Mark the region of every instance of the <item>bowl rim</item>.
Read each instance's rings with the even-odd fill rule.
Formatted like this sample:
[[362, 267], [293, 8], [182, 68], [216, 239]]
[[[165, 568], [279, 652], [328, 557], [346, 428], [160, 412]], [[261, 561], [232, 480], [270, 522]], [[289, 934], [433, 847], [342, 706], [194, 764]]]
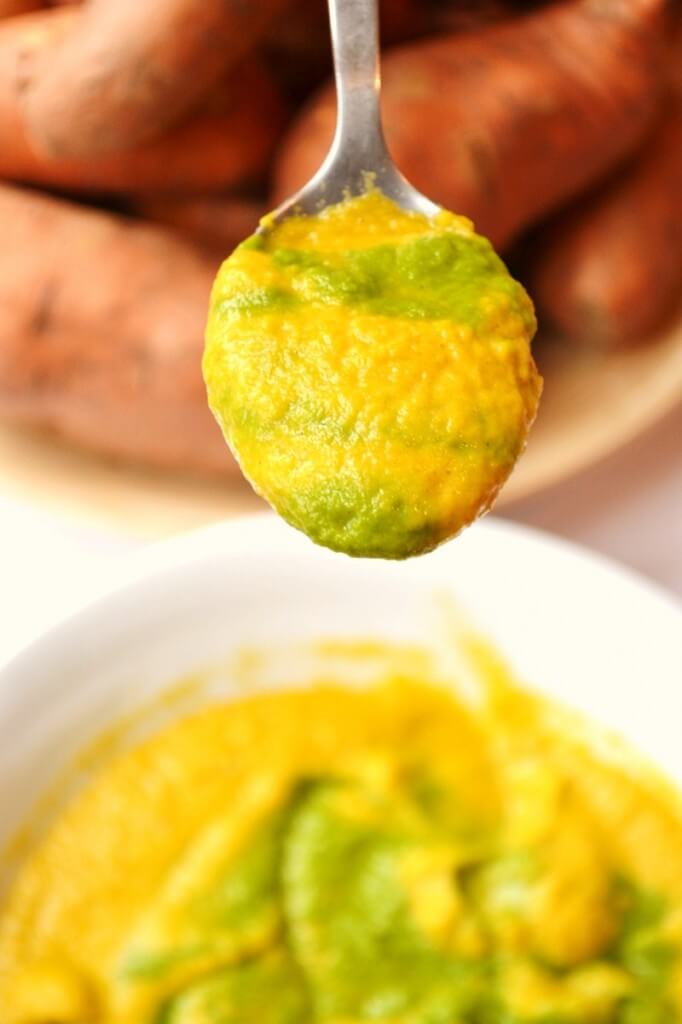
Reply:
[[[270, 513], [214, 525], [148, 547], [107, 576], [100, 591], [39, 635], [0, 670], [0, 785], [12, 807], [29, 809], [50, 786], [50, 773], [61, 769], [113, 722], [146, 703], [150, 689], [159, 694], [189, 673], [204, 671], [231, 649], [323, 639], [361, 639], [371, 637], [431, 647], [434, 604], [428, 622], [421, 619], [425, 600], [440, 592], [454, 599], [454, 611], [465, 612], [460, 624], [491, 640], [516, 679], [532, 691], [548, 695], [625, 739], [664, 775], [682, 787], [682, 760], [678, 725], [682, 715], [682, 605], [663, 589], [607, 559], [532, 528], [491, 519], [467, 531], [459, 540], [408, 564], [384, 562], [376, 573], [371, 562], [343, 557], [317, 546]], [[358, 585], [367, 591], [349, 602]]]

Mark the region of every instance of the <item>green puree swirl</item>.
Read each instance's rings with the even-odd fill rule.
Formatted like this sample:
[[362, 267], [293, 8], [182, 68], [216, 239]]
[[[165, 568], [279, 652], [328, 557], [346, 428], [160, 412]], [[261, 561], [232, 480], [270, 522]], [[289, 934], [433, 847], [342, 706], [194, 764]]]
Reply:
[[447, 319], [474, 326], [481, 325], [486, 315], [481, 306], [482, 283], [486, 290], [520, 303], [529, 333], [535, 328], [532, 310], [521, 301], [523, 289], [510, 275], [488, 241], [481, 236], [442, 235], [427, 236], [399, 245], [382, 245], [365, 249], [336, 251], [323, 253], [309, 250], [268, 248], [266, 236], [255, 235], [239, 247], [268, 251], [273, 265], [282, 271], [282, 286], [248, 291], [220, 303], [219, 312], [226, 316], [269, 313], [294, 309], [309, 302], [343, 304], [376, 315], [414, 319]]
[[[540, 868], [531, 849], [511, 856], [500, 847], [498, 838], [449, 810], [440, 812], [438, 792], [421, 781], [398, 792], [374, 791], [361, 783], [330, 778], [300, 783], [286, 806], [252, 834], [242, 851], [204, 892], [196, 892], [181, 910], [180, 927], [174, 933], [175, 948], [165, 948], [162, 931], [150, 929], [147, 948], [130, 949], [121, 964], [119, 983], [164, 991], [164, 981], [184, 959], [185, 981], [164, 995], [148, 1024], [306, 1024], [374, 1021], [407, 1024], [672, 1024], [674, 1017], [664, 991], [676, 952], [661, 935], [666, 911], [662, 901], [617, 877], [612, 881], [611, 912], [618, 927], [598, 959], [568, 966], [543, 962], [527, 944], [510, 951], [494, 940], [499, 909], [515, 904], [520, 915]], [[438, 941], [421, 928], [409, 894], [409, 865], [436, 857], [451, 863], [444, 900], [452, 899], [457, 907], [456, 923], [476, 928], [485, 939], [479, 955], [457, 953], [447, 935]], [[595, 1013], [594, 993], [586, 985], [583, 1004], [578, 997], [570, 1014], [558, 994], [556, 1010], [544, 1007], [541, 1015], [519, 1018], [508, 1008], [504, 983], [510, 969], [526, 962], [567, 989], [596, 968], [610, 973], [612, 980]]]

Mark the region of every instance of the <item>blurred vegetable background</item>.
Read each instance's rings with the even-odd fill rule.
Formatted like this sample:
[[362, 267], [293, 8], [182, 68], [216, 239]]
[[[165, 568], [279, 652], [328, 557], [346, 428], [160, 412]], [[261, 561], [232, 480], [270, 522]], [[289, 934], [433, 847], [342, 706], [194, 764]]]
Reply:
[[[238, 472], [207, 409], [199, 368], [208, 295], [217, 264], [256, 224], [261, 213], [302, 184], [320, 164], [333, 133], [335, 110], [325, 0], [160, 0], [152, 5], [133, 0], [0, 0], [0, 418], [39, 426], [100, 452], [149, 465], [225, 475]], [[389, 145], [402, 171], [422, 191], [451, 209], [469, 215], [503, 252], [536, 299], [542, 324], [559, 331], [566, 345], [614, 350], [647, 342], [679, 309], [682, 281], [682, 10], [670, 0], [382, 0], [384, 115]]]

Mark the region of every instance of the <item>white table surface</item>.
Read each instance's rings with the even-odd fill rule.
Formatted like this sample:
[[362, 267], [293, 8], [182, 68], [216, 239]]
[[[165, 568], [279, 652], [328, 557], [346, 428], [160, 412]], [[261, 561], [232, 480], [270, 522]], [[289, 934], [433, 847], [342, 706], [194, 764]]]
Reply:
[[[625, 448], [582, 473], [546, 491], [505, 508], [504, 516], [570, 538], [639, 570], [682, 597], [682, 404], [674, 413]], [[0, 663], [44, 629], [106, 586], [107, 577], [120, 571], [124, 559], [133, 558], [145, 543], [124, 533], [84, 526], [13, 499], [0, 497]]]
[[547, 530], [583, 544], [631, 567], [658, 582], [682, 597], [682, 403], [677, 409], [657, 425], [611, 456], [574, 477], [546, 491], [507, 507], [505, 516]]

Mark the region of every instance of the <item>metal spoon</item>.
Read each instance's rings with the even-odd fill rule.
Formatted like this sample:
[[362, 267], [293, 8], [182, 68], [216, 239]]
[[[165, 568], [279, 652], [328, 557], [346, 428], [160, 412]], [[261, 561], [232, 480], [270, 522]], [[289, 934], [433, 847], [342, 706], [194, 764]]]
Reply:
[[315, 214], [325, 207], [366, 192], [370, 184], [404, 209], [432, 217], [442, 209], [411, 186], [394, 164], [386, 146], [380, 112], [380, 76], [378, 10], [377, 0], [328, 0], [337, 95], [337, 123], [333, 143], [321, 167], [305, 186], [279, 206], [266, 220], [265, 232], [279, 221], [295, 214]]

